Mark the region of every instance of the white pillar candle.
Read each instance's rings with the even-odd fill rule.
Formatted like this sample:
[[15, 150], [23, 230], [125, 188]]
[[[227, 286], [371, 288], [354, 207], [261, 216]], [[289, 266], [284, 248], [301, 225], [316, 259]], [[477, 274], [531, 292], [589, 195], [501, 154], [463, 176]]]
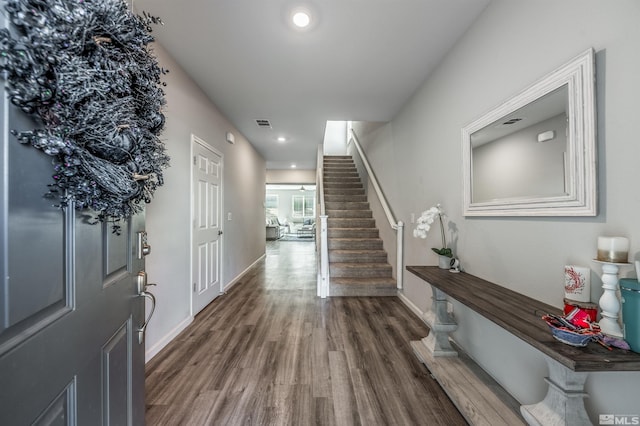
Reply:
[[598, 243], [597, 260], [606, 262], [617, 263], [628, 263], [629, 240], [624, 237], [598, 237]]

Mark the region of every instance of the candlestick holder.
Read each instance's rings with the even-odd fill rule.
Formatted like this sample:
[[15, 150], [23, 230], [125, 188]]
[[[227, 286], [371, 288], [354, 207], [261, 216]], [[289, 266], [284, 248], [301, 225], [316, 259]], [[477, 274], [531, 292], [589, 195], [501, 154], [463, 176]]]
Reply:
[[620, 300], [618, 295], [619, 287], [619, 279], [618, 275], [620, 267], [625, 266], [630, 266], [630, 263], [615, 263], [596, 260], [593, 261], [602, 265], [602, 285], [603, 293], [599, 300], [599, 305], [601, 312], [601, 317], [599, 324], [602, 333], [614, 337], [623, 338], [623, 332], [618, 319], [621, 306]]

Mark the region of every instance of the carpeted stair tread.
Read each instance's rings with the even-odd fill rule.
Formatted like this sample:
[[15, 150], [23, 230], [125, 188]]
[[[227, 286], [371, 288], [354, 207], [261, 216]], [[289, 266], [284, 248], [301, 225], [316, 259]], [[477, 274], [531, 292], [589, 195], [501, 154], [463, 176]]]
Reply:
[[348, 239], [342, 238], [332, 238], [328, 240], [328, 250], [343, 250], [347, 249], [362, 250], [374, 250], [383, 249], [383, 244], [382, 240], [378, 238], [376, 239], [371, 238], [365, 239], [360, 239], [352, 238]]
[[351, 268], [355, 269], [368, 268], [391, 269], [391, 265], [387, 263], [377, 262], [362, 263], [356, 262], [334, 262], [333, 265], [337, 267], [346, 268]]
[[332, 218], [372, 218], [372, 210], [359, 210], [361, 209], [353, 210], [331, 210], [327, 209], [326, 212], [327, 215]]
[[330, 293], [332, 296], [373, 297], [388, 297], [397, 296], [396, 280], [392, 278], [333, 278], [332, 276]]
[[328, 187], [324, 187], [324, 194], [347, 195], [364, 195], [365, 193], [364, 188], [360, 187], [344, 187], [338, 188]]
[[365, 201], [366, 202], [358, 201], [326, 201], [325, 199], [325, 204], [326, 210], [346, 210], [350, 209], [359, 210], [370, 210], [369, 203]]
[[327, 221], [329, 228], [371, 228], [375, 227], [375, 219], [371, 218], [335, 218], [329, 217]]
[[328, 175], [324, 177], [324, 182], [356, 182], [360, 183], [362, 182], [359, 176], [356, 172], [355, 172], [343, 177], [344, 173], [340, 176], [331, 176], [329, 173]]
[[329, 251], [329, 261], [339, 263], [345, 262], [356, 263], [373, 263], [380, 262], [387, 263], [387, 255], [386, 251], [381, 249], [373, 250], [368, 250], [364, 249], [358, 250], [346, 249], [334, 249]]
[[332, 277], [331, 280], [332, 284], [343, 285], [349, 285], [364, 286], [373, 285], [392, 286], [395, 290], [396, 284], [396, 280], [392, 277], [350, 277], [352, 278], [344, 277]]
[[378, 238], [331, 238], [332, 241], [345, 242], [382, 242], [382, 238], [376, 237]]
[[384, 253], [386, 256], [386, 252], [383, 250], [378, 250], [356, 249], [334, 249], [336, 250], [332, 250], [328, 251], [331, 253], [342, 254], [362, 255], [366, 255]]
[[325, 202], [366, 202], [367, 199], [365, 194], [357, 195], [332, 194], [325, 194]]
[[335, 278], [345, 277], [352, 278], [392, 278], [392, 267], [387, 263], [358, 263], [332, 262], [330, 265], [330, 275], [332, 279]]
[[328, 238], [363, 238], [361, 239], [370, 238], [379, 238], [379, 229], [375, 228], [328, 228]]
[[361, 182], [347, 182], [342, 181], [338, 182], [325, 182], [324, 184], [324, 188], [333, 188], [337, 189], [346, 188], [354, 188], [363, 189], [363, 186]]
[[[324, 171], [324, 178], [330, 177], [337, 178], [343, 177], [347, 177], [352, 178], [359, 177], [358, 173], [355, 169], [349, 168], [337, 168]], [[351, 179], [352, 182], [355, 179]], [[358, 181], [362, 182], [361, 180]]]

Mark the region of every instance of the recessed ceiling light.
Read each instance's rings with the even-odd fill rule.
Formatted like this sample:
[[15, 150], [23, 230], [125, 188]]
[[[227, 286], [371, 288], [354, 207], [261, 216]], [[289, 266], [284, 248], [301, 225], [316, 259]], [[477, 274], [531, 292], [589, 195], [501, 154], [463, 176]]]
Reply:
[[311, 20], [309, 13], [305, 11], [297, 11], [293, 13], [292, 19], [293, 23], [299, 28], [305, 28], [310, 24]]
[[293, 6], [289, 6], [284, 9], [283, 10], [287, 25], [294, 30], [304, 32], [310, 31], [318, 26], [319, 18], [320, 15], [316, 7], [309, 2], [312, 0], [291, 0], [299, 4]]
[[285, 142], [286, 140], [286, 138], [282, 136], [281, 136], [277, 138], [277, 141], [280, 142]]
[[292, 164], [291, 167], [292, 168], [296, 168], [297, 167], [296, 164]]

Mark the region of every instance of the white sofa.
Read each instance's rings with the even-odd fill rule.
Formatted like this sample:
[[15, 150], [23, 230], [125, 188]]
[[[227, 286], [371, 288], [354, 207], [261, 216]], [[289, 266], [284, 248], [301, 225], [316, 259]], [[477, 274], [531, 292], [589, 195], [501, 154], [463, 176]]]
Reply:
[[266, 217], [266, 240], [276, 240], [282, 238], [285, 234], [289, 232], [290, 228], [285, 220], [281, 220], [275, 216], [273, 217]]

